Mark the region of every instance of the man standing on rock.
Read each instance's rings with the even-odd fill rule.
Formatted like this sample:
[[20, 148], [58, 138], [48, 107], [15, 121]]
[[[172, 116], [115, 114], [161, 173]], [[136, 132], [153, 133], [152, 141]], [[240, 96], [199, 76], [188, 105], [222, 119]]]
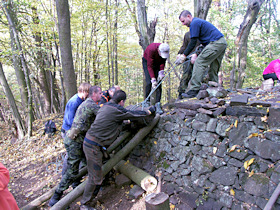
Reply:
[[[157, 87], [157, 86], [159, 82], [165, 77], [164, 70], [166, 60], [169, 56], [169, 45], [165, 43], [152, 43], [145, 49], [144, 54], [142, 60], [143, 68], [145, 76], [146, 85], [145, 90], [145, 98], [147, 98], [153, 88], [157, 88], [156, 91], [156, 102], [155, 104], [156, 108], [156, 112], [159, 114], [163, 114], [163, 110], [161, 109], [161, 105], [160, 103], [162, 91], [162, 86]], [[147, 100], [147, 104], [143, 105], [147, 107], [150, 106], [150, 100]]]
[[197, 58], [194, 64], [193, 72], [191, 80], [191, 85], [190, 90], [183, 97], [190, 98], [196, 97], [199, 91], [202, 82], [203, 76], [205, 72], [208, 65], [210, 65], [209, 74], [209, 80], [213, 81], [218, 83], [218, 74], [219, 70], [227, 45], [226, 41], [223, 34], [214, 26], [210, 23], [204, 20], [198, 18], [192, 17], [192, 14], [187, 10], [185, 10], [180, 14], [179, 19], [183, 24], [190, 28], [191, 41], [182, 55], [176, 59], [175, 64], [183, 63], [186, 58], [194, 48], [198, 39], [201, 44], [205, 46], [205, 47], [201, 53]]
[[73, 182], [78, 183], [80, 183], [80, 180], [76, 180], [76, 176], [78, 175], [80, 162], [86, 163], [86, 159], [83, 150], [83, 142], [85, 135], [87, 131], [90, 127], [93, 122], [100, 107], [97, 105], [101, 98], [101, 88], [98, 86], [93, 86], [89, 88], [89, 96], [86, 101], [83, 102], [78, 108], [70, 130], [68, 130], [64, 139], [64, 144], [67, 151], [67, 169], [63, 175], [58, 187], [49, 202], [49, 206], [55, 205], [60, 199], [63, 193]]
[[92, 124], [89, 130], [88, 130], [84, 139], [83, 148], [87, 161], [88, 175], [88, 179], [83, 195], [81, 202], [81, 209], [93, 209], [92, 207], [88, 206], [91, 201], [98, 193], [103, 179], [102, 172], [102, 163], [103, 153], [105, 153], [106, 147], [110, 146], [114, 142], [118, 136], [121, 130], [122, 124], [124, 120], [131, 120], [144, 117], [151, 114], [155, 112], [155, 106], [150, 107], [148, 111], [140, 111], [136, 110], [134, 111], [128, 110], [123, 107], [125, 103], [126, 97], [126, 93], [121, 90], [117, 90], [110, 101], [102, 106], [98, 112], [95, 120]]

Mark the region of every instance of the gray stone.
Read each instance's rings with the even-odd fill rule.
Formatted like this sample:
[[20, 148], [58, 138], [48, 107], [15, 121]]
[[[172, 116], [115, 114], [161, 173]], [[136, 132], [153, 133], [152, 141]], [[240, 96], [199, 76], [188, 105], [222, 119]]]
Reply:
[[268, 197], [269, 184], [269, 180], [268, 177], [262, 174], [255, 174], [251, 177], [248, 177], [246, 181], [244, 186], [244, 190], [248, 193], [256, 196], [267, 197]]
[[190, 149], [192, 153], [196, 155], [197, 153], [198, 155], [198, 152], [203, 148], [199, 145], [190, 145]]
[[267, 140], [260, 141], [258, 137], [249, 138], [247, 142], [246, 140], [245, 146], [259, 156], [265, 159], [270, 159], [273, 161], [275, 161], [280, 160], [280, 144]]
[[164, 192], [170, 196], [171, 195], [173, 195], [176, 190], [176, 185], [171, 183], [167, 184], [163, 184], [162, 187], [162, 192]]
[[128, 195], [133, 198], [136, 199], [137, 199], [145, 192], [142, 188], [137, 185], [134, 185], [132, 189], [130, 190]]
[[249, 96], [247, 95], [237, 95], [233, 97], [232, 97], [230, 101], [230, 106], [236, 106], [245, 105], [249, 102], [248, 101]]
[[228, 162], [228, 164], [239, 168], [243, 166], [243, 163], [242, 162], [237, 160], [238, 159], [231, 158]]
[[178, 196], [181, 202], [185, 204], [186, 204], [193, 209], [197, 207], [196, 204], [196, 202], [195, 202], [198, 197], [198, 195], [193, 193], [188, 193], [180, 192]]
[[259, 131], [259, 129], [251, 122], [242, 122], [238, 124], [237, 128], [234, 127], [230, 130], [228, 135], [231, 143], [233, 145], [237, 145], [242, 146], [244, 145], [244, 141], [250, 134], [254, 133], [258, 133]]
[[213, 112], [213, 116], [216, 117], [220, 116], [218, 115], [223, 115], [225, 113], [226, 109], [225, 107], [220, 107], [214, 110], [216, 111]]
[[280, 173], [275, 171], [276, 172], [273, 172], [270, 178], [271, 178], [271, 182], [272, 181], [275, 183], [279, 183], [280, 181]]
[[272, 103], [271, 102], [261, 101], [251, 101], [247, 104], [250, 106], [256, 106], [271, 107], [272, 105]]
[[218, 119], [214, 118], [211, 118], [207, 124], [206, 129], [206, 131], [215, 132], [216, 127], [217, 125]]
[[266, 113], [266, 109], [253, 107], [241, 106], [229, 106], [227, 107], [226, 108], [226, 115], [237, 116], [243, 116], [241, 115], [250, 116], [265, 116], [267, 112]]
[[257, 197], [256, 200], [256, 206], [257, 204], [259, 208], [260, 207], [261, 209], [265, 209], [264, 208], [268, 201], [266, 199], [259, 197]]
[[239, 160], [243, 160], [247, 157], [248, 157], [249, 154], [245, 151], [244, 150], [236, 151], [237, 150], [234, 151], [229, 153], [230, 156]]
[[254, 196], [251, 195], [243, 191], [237, 190], [235, 190], [235, 198], [240, 201], [245, 202], [249, 204], [254, 204], [256, 200], [255, 200]]
[[207, 172], [212, 172], [213, 168], [213, 166], [209, 161], [198, 156], [194, 156], [192, 160], [192, 165], [200, 174], [209, 173]]
[[[172, 153], [178, 160], [182, 157], [184, 156], [185, 157], [189, 156], [190, 150], [190, 148], [188, 147], [176, 146], [178, 147], [172, 148]], [[169, 152], [170, 154], [170, 149]]]
[[180, 136], [188, 136], [192, 133], [192, 129], [191, 128], [183, 127], [180, 132]]
[[217, 148], [217, 151], [215, 155], [219, 157], [225, 157], [228, 145], [227, 147], [227, 140], [226, 139], [223, 141], [222, 142]]
[[280, 143], [280, 135], [277, 135], [272, 132], [267, 131], [267, 132], [264, 133], [264, 136], [268, 139], [274, 142], [279, 143]]
[[215, 141], [219, 139], [218, 135], [214, 134], [215, 133], [203, 132], [198, 132], [196, 138], [197, 145], [198, 144], [205, 146], [211, 146], [214, 142]]
[[212, 111], [202, 108], [199, 108], [197, 111], [200, 113], [210, 115], [214, 114], [213, 113]]
[[207, 114], [199, 113], [195, 116], [195, 118], [196, 120], [206, 123], [211, 119]]
[[178, 108], [188, 109], [192, 110], [196, 110], [202, 106], [201, 103], [197, 103], [197, 101], [193, 100], [192, 101], [188, 101], [176, 102], [174, 105]]
[[216, 133], [220, 135], [221, 136], [225, 137], [227, 134], [226, 135], [226, 130], [231, 126], [232, 122], [230, 121], [225, 120], [223, 119], [219, 119], [218, 123], [217, 121]]
[[168, 181], [168, 182], [173, 181], [173, 177], [169, 174], [170, 175], [163, 176], [163, 180]]
[[169, 199], [170, 203], [174, 205], [177, 205], [178, 203], [177, 197], [175, 196], [171, 196]]
[[205, 188], [206, 188], [208, 192], [212, 192], [216, 189], [216, 185], [211, 182], [208, 180], [206, 180], [205, 183]]
[[255, 117], [254, 122], [255, 125], [260, 129], [265, 130], [266, 125], [261, 119], [261, 117]]
[[227, 96], [227, 91], [224, 89], [220, 87], [209, 87], [208, 89], [207, 87], [207, 91], [209, 95], [210, 96], [219, 98], [223, 98]]
[[179, 209], [177, 210], [192, 210], [195, 208], [193, 208], [188, 205], [184, 203], [180, 203], [177, 208]]
[[231, 208], [233, 199], [229, 194], [221, 192], [219, 198], [219, 202], [225, 205], [226, 207]]
[[208, 200], [201, 202], [203, 203], [199, 205], [196, 209], [197, 210], [208, 210], [213, 209], [218, 210], [222, 209], [223, 205], [222, 203], [215, 201], [212, 199], [206, 199]]
[[167, 122], [164, 126], [163, 128], [166, 132], [170, 133], [173, 129], [173, 124], [169, 122]]
[[199, 131], [205, 131], [206, 129], [206, 124], [203, 122], [196, 120], [194, 120], [192, 124], [192, 128]]
[[182, 176], [182, 181], [184, 186], [192, 186], [192, 181], [190, 176]]
[[200, 100], [201, 99], [203, 99], [209, 96], [208, 92], [205, 90], [200, 90], [196, 97], [196, 98]]
[[220, 184], [224, 185], [229, 186], [234, 184], [234, 181], [236, 177], [237, 172], [237, 168], [225, 166], [218, 169], [211, 174], [210, 178], [209, 178], [211, 182]]
[[280, 127], [280, 120], [279, 122], [280, 116], [280, 108], [269, 108], [269, 115], [267, 121], [268, 124], [270, 129], [272, 129], [276, 128], [276, 129]]
[[178, 161], [173, 161], [170, 165], [173, 170], [176, 171], [177, 169], [180, 164]]
[[191, 169], [189, 168], [185, 169], [184, 169], [179, 172], [182, 176], [189, 175], [191, 173]]
[[122, 174], [120, 174], [116, 176], [115, 181], [117, 187], [120, 187], [131, 184], [131, 180], [124, 175]]
[[216, 156], [208, 156], [208, 159], [215, 168], [220, 168], [220, 167], [225, 165], [226, 163], [223, 161], [224, 160]]

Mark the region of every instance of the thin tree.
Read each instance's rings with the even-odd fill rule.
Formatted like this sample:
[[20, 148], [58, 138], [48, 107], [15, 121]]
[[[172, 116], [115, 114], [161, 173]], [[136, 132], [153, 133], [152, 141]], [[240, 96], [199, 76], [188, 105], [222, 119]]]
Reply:
[[252, 25], [256, 22], [257, 16], [261, 7], [262, 3], [263, 5], [264, 0], [249, 0], [246, 14], [244, 17], [243, 21], [240, 26], [237, 36], [235, 40], [236, 52], [233, 68], [231, 72], [231, 89], [237, 88], [242, 88], [245, 76], [245, 71], [247, 64], [247, 45], [248, 39]]
[[19, 113], [14, 97], [10, 88], [8, 84], [3, 70], [2, 64], [0, 61], [0, 82], [2, 86], [6, 96], [9, 102], [10, 107], [14, 117], [17, 128], [18, 134], [19, 139], [22, 139], [24, 137], [26, 129], [24, 125], [24, 123]]

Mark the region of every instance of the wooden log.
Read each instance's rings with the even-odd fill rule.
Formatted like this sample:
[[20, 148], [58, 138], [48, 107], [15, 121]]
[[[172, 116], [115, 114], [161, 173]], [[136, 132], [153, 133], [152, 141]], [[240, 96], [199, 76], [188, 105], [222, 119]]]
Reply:
[[163, 192], [159, 192], [161, 193], [153, 193], [146, 196], [145, 200], [146, 210], [170, 210], [169, 199], [169, 195]]
[[[59, 186], [57, 185], [41, 196], [37, 198], [25, 206], [20, 209], [25, 210], [31, 210], [36, 209], [44, 202], [51, 198], [52, 194], [53, 195], [55, 191], [55, 189]], [[125, 131], [122, 135], [117, 138], [113, 144], [108, 147], [107, 152], [110, 153], [126, 139], [131, 135], [131, 132]], [[82, 177], [87, 174], [87, 167], [85, 167], [80, 170], [78, 176], [77, 174], [77, 179], [81, 178]]]
[[[160, 116], [157, 114], [153, 121], [149, 125], [145, 127], [140, 129], [136, 135], [127, 143], [125, 147], [120, 150], [115, 156], [105, 163], [102, 167], [103, 176], [104, 176], [120, 161], [132, 151], [132, 149], [140, 143], [146, 135], [148, 135], [155, 125], [158, 123]], [[81, 196], [84, 190], [86, 184], [88, 180], [86, 180], [55, 204], [51, 209], [52, 210], [58, 210], [66, 208], [68, 206], [80, 196]]]
[[123, 160], [121, 160], [115, 167], [115, 169], [129, 178], [133, 181], [139, 186], [146, 191], [150, 192], [154, 190], [157, 186], [157, 179], [141, 169]]

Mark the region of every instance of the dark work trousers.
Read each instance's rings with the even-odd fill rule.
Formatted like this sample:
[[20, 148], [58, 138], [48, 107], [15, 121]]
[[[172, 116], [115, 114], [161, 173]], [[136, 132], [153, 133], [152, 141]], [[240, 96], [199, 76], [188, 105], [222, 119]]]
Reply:
[[263, 75], [264, 80], [266, 80], [272, 78], [274, 80], [278, 80], [278, 79], [275, 73], [270, 73], [272, 74], [267, 74]]
[[83, 195], [81, 202], [82, 205], [86, 205], [92, 201], [96, 196], [97, 195], [101, 185], [103, 179], [102, 172], [102, 160], [103, 154], [100, 147], [95, 145], [92, 145], [86, 142], [83, 143], [83, 148], [87, 161], [88, 177], [87, 181]]
[[[152, 86], [151, 79], [150, 75], [149, 74], [147, 65], [147, 61], [143, 56], [142, 59], [143, 68], [145, 75], [146, 86], [145, 90], [146, 88], [145, 98], [147, 98], [151, 91]], [[156, 99], [155, 103], [160, 102], [161, 98], [162, 90], [162, 85], [161, 85], [157, 88], [156, 93]], [[159, 69], [159, 68], [157, 69], [153, 69], [154, 71], [155, 77], [157, 80]], [[150, 101], [150, 98], [147, 100]]]

